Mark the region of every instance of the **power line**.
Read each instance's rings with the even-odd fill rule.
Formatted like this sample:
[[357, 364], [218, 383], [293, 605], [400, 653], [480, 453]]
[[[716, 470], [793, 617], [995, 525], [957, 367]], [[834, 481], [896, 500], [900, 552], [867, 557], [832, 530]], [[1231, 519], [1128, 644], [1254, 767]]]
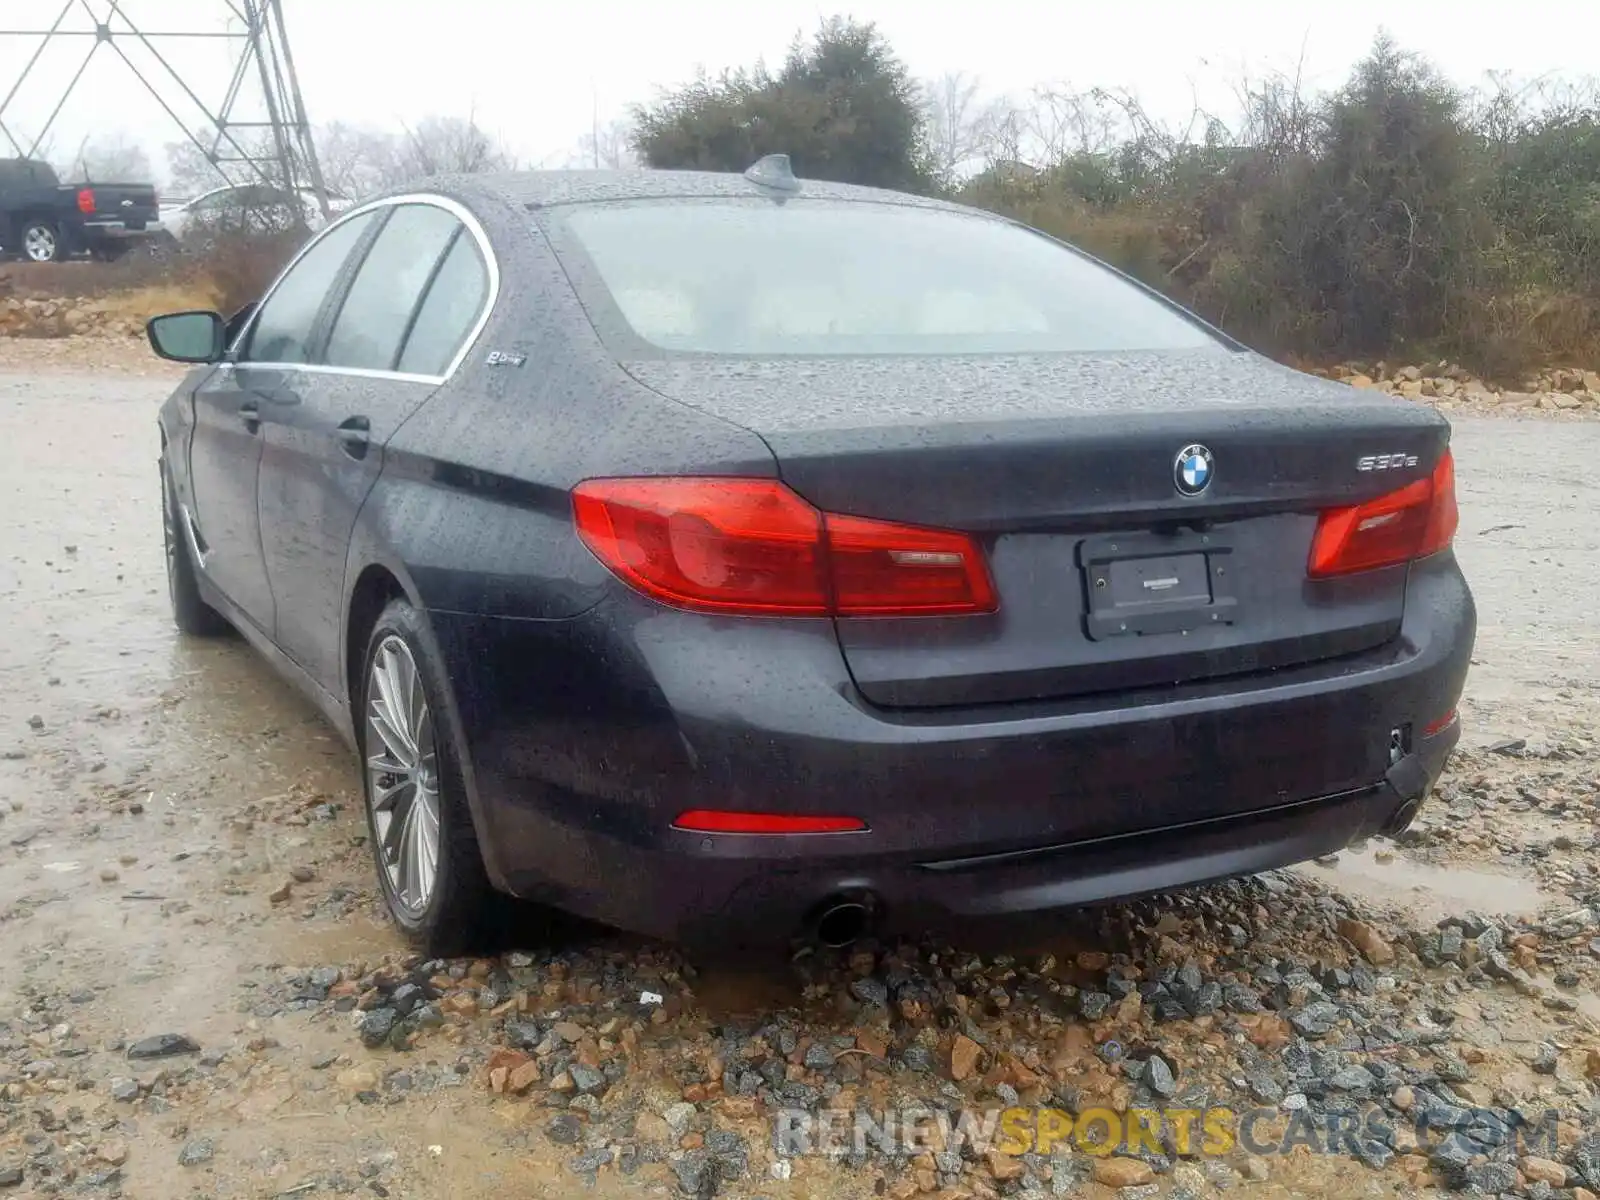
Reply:
[[[328, 216], [329, 201], [296, 73], [280, 0], [215, 0], [215, 14], [223, 19], [224, 27], [143, 29], [126, 13], [134, 0], [65, 0], [52, 24], [42, 29], [0, 29], [0, 43], [31, 40], [36, 43], [22, 70], [0, 101], [0, 136], [19, 157], [35, 157], [63, 109], [103, 47], [120, 60], [223, 179], [231, 183], [257, 182], [308, 189]], [[9, 114], [22, 88], [52, 45], [81, 45], [87, 39], [89, 48], [41, 127], [27, 144], [15, 134]], [[228, 85], [220, 101], [208, 101], [163, 50], [179, 40], [215, 40], [229, 45], [234, 59]], [[253, 97], [261, 99], [265, 120], [238, 119], [235, 115]], [[127, 50], [136, 44], [156, 69], [142, 69]], [[200, 118], [184, 118], [179, 109], [197, 110]]]

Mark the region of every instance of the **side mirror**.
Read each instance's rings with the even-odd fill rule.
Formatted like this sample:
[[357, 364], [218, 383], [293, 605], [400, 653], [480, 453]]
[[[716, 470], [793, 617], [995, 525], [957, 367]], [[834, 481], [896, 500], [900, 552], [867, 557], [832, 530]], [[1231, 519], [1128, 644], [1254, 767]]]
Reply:
[[154, 352], [162, 358], [182, 363], [208, 364], [220, 361], [226, 349], [224, 320], [218, 313], [207, 311], [188, 311], [157, 316], [147, 322], [147, 335]]

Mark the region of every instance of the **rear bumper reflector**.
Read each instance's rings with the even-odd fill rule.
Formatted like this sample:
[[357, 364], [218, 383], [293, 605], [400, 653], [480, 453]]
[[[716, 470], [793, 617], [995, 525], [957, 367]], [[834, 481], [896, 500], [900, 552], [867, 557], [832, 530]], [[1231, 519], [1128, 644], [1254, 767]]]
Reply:
[[689, 810], [680, 814], [673, 824], [673, 828], [689, 832], [776, 835], [857, 832], [866, 831], [866, 822], [856, 817], [736, 812], [713, 810]]
[[1454, 708], [1448, 712], [1425, 726], [1422, 732], [1424, 737], [1433, 737], [1451, 726], [1457, 719], [1458, 714]]

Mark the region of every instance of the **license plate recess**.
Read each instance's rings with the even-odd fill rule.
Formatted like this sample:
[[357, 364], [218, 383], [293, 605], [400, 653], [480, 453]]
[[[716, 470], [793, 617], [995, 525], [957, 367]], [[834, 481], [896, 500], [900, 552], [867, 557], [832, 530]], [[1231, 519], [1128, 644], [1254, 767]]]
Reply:
[[1077, 554], [1086, 590], [1086, 634], [1093, 640], [1188, 633], [1203, 628], [1236, 623], [1239, 616], [1231, 543], [1215, 533], [1184, 530], [1173, 533], [1161, 532], [1104, 535], [1083, 539]]

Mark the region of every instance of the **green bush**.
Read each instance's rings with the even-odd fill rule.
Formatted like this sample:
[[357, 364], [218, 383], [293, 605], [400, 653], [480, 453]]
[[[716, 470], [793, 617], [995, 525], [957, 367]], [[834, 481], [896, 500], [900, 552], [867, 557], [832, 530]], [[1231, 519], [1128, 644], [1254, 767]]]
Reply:
[[789, 153], [795, 173], [806, 177], [924, 192], [933, 187], [933, 168], [925, 141], [918, 88], [874, 26], [835, 18], [826, 22], [809, 45], [796, 41], [778, 75], [763, 68], [727, 72], [715, 80], [702, 79], [634, 112], [636, 149], [650, 167], [741, 172], [767, 153]]
[[[1487, 104], [1442, 78], [1422, 59], [1381, 36], [1344, 86], [1323, 97], [1306, 96], [1293, 81], [1272, 80], [1251, 90], [1237, 130], [1207, 120], [1200, 137], [1168, 134], [1144, 116], [1132, 99], [1098, 92], [1081, 99], [1083, 111], [1125, 113], [1124, 138], [1100, 149], [1054, 148], [1041, 163], [1018, 163], [1014, 119], [991, 168], [946, 191], [958, 200], [1005, 214], [1086, 249], [1181, 301], [1243, 341], [1271, 354], [1302, 361], [1449, 357], [1494, 378], [1512, 381], [1535, 367], [1600, 363], [1600, 105], [1591, 94], [1541, 104], [1504, 89]], [[699, 81], [637, 112], [636, 146], [650, 166], [740, 171], [765, 153], [788, 152], [799, 175], [921, 191], [942, 190], [932, 167], [916, 87], [874, 27], [834, 19], [808, 45], [797, 42], [779, 74], [757, 68]]]

